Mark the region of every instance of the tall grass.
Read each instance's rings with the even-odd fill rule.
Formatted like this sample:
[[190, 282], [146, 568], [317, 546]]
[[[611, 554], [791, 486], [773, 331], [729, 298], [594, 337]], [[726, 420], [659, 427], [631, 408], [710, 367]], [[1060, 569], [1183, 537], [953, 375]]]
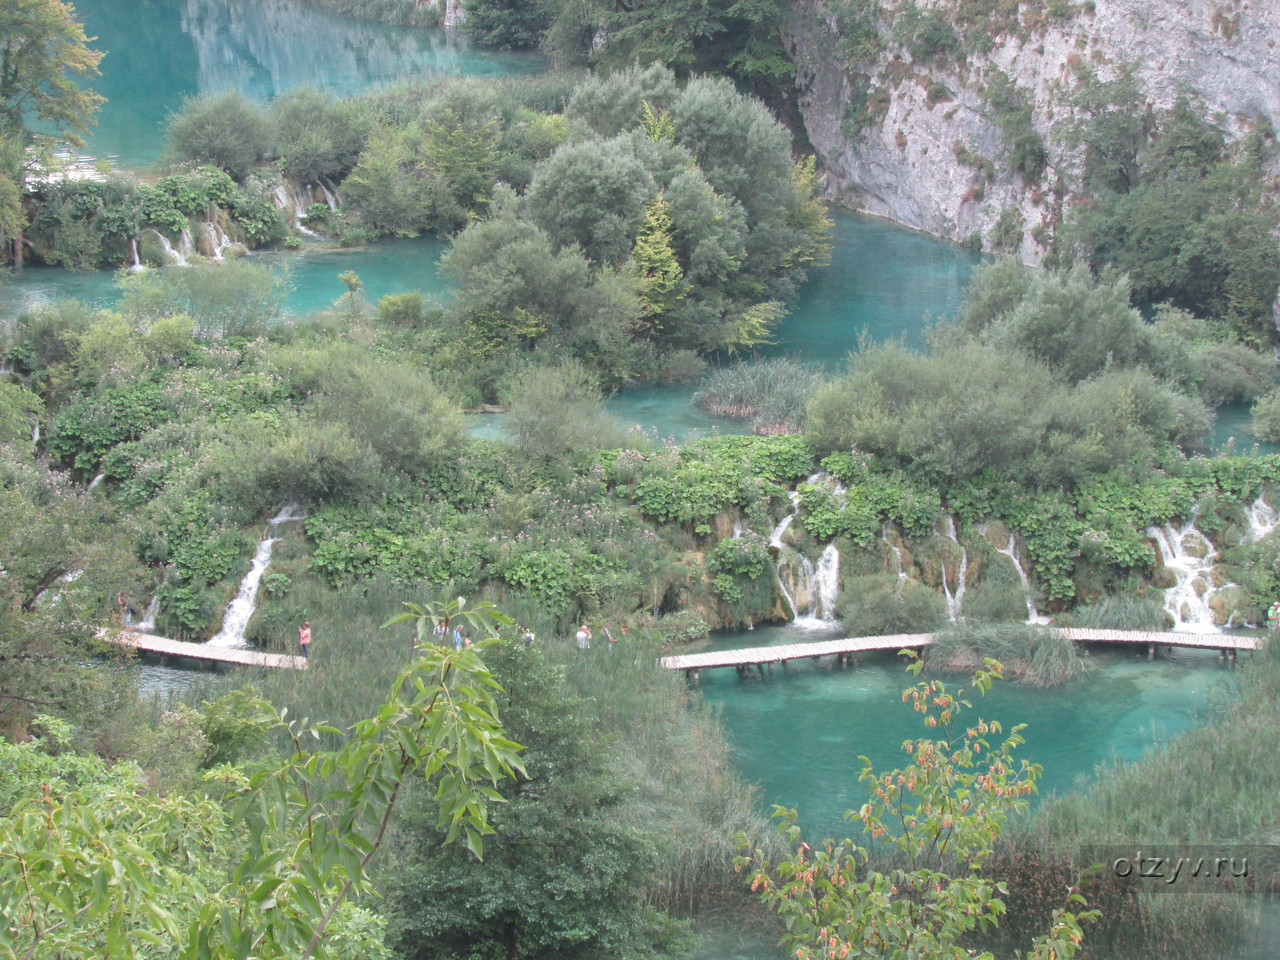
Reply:
[[983, 623], [971, 621], [952, 625], [936, 634], [927, 654], [929, 660], [947, 669], [968, 670], [980, 665], [988, 657], [1001, 661], [1006, 675], [1039, 686], [1053, 686], [1083, 675], [1090, 669], [1089, 661], [1066, 636], [1056, 630], [1019, 623]]
[[709, 375], [692, 399], [713, 415], [751, 421], [753, 432], [759, 434], [798, 433], [803, 429], [805, 409], [810, 397], [822, 382], [822, 375], [793, 358], [775, 358], [766, 360], [741, 363], [717, 369]]
[[[1269, 643], [1249, 658], [1237, 675], [1239, 696], [1224, 704], [1213, 721], [1150, 749], [1140, 760], [1100, 768], [1097, 783], [1090, 789], [1047, 800], [1030, 819], [1017, 825], [1012, 839], [1044, 857], [1073, 856], [1078, 843], [1128, 845], [1147, 843], [1244, 845], [1276, 843], [1280, 838], [1280, 765], [1274, 760], [1280, 750], [1280, 726], [1274, 721], [1280, 708], [1280, 644]], [[1229, 945], [1251, 934], [1255, 911], [1250, 903], [1215, 895], [1149, 897], [1142, 902], [1144, 940], [1130, 940], [1131, 955], [1178, 958], [1185, 956], [1224, 955]]]
[[1162, 603], [1153, 597], [1138, 597], [1130, 595], [1108, 595], [1099, 599], [1075, 608], [1071, 614], [1073, 624], [1083, 628], [1146, 631], [1161, 631], [1166, 629], [1166, 616]]

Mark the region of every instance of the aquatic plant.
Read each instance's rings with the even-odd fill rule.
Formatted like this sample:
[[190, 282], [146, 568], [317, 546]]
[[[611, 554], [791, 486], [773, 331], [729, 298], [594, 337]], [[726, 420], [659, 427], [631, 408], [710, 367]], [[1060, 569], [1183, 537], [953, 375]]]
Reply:
[[753, 432], [760, 434], [797, 433], [803, 429], [806, 404], [823, 379], [819, 372], [795, 359], [786, 357], [745, 362], [719, 368], [712, 372], [694, 395], [693, 402], [716, 416], [751, 421]]
[[937, 633], [927, 653], [929, 661], [946, 669], [967, 670], [989, 658], [997, 659], [1003, 664], [1008, 675], [1038, 686], [1052, 686], [1080, 676], [1090, 669], [1089, 661], [1066, 636], [1056, 630], [1020, 623], [982, 623], [970, 621], [954, 624]]

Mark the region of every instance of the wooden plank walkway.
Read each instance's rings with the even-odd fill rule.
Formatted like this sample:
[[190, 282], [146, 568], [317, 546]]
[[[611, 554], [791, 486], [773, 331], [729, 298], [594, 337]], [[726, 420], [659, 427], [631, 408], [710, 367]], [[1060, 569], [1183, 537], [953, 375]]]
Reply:
[[259, 666], [290, 669], [305, 669], [308, 661], [300, 656], [262, 652], [244, 648], [235, 648], [212, 645], [205, 643], [191, 643], [130, 630], [105, 629], [98, 632], [99, 637], [109, 642], [149, 652], [245, 666]]
[[[901, 634], [869, 637], [859, 637], [663, 657], [660, 662], [664, 668], [690, 670], [727, 666], [744, 666], [770, 664], [826, 655], [846, 655], [875, 651], [892, 651], [929, 646], [934, 634]], [[1117, 643], [1145, 645], [1152, 651], [1157, 646], [1175, 646], [1234, 651], [1256, 649], [1260, 638], [1227, 634], [1198, 634], [1175, 632], [1155, 632], [1068, 628], [1059, 631], [1075, 642], [1094, 643]]]

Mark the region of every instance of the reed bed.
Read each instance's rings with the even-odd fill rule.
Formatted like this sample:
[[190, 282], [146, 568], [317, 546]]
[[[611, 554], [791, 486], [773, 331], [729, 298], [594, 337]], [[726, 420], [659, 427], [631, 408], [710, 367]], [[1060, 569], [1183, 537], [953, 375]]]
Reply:
[[793, 358], [774, 358], [765, 360], [746, 362], [720, 368], [711, 373], [693, 397], [693, 402], [716, 416], [751, 421], [753, 432], [760, 435], [802, 432], [807, 401], [823, 380], [822, 375]]
[[1090, 663], [1073, 642], [1060, 632], [1049, 628], [1019, 623], [994, 623], [964, 622], [952, 625], [936, 634], [927, 654], [930, 661], [948, 670], [967, 671], [982, 665], [985, 658], [993, 658], [1002, 664], [1006, 676], [1038, 686], [1054, 686], [1084, 675], [1090, 668]]

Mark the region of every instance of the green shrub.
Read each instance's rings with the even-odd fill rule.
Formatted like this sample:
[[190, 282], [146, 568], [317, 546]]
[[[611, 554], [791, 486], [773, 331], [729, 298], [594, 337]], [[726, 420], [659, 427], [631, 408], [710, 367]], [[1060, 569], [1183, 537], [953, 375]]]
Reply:
[[1280, 390], [1274, 390], [1259, 398], [1254, 404], [1252, 410], [1254, 432], [1258, 439], [1270, 443], [1280, 443]]
[[837, 600], [837, 613], [845, 629], [850, 635], [861, 636], [931, 632], [946, 622], [946, 604], [942, 595], [917, 581], [899, 582], [896, 577], [886, 574], [874, 574], [846, 578], [844, 587]]
[[236, 90], [185, 100], [180, 111], [170, 118], [169, 139], [171, 147], [179, 159], [214, 164], [239, 181], [270, 154], [273, 133], [266, 112]]

